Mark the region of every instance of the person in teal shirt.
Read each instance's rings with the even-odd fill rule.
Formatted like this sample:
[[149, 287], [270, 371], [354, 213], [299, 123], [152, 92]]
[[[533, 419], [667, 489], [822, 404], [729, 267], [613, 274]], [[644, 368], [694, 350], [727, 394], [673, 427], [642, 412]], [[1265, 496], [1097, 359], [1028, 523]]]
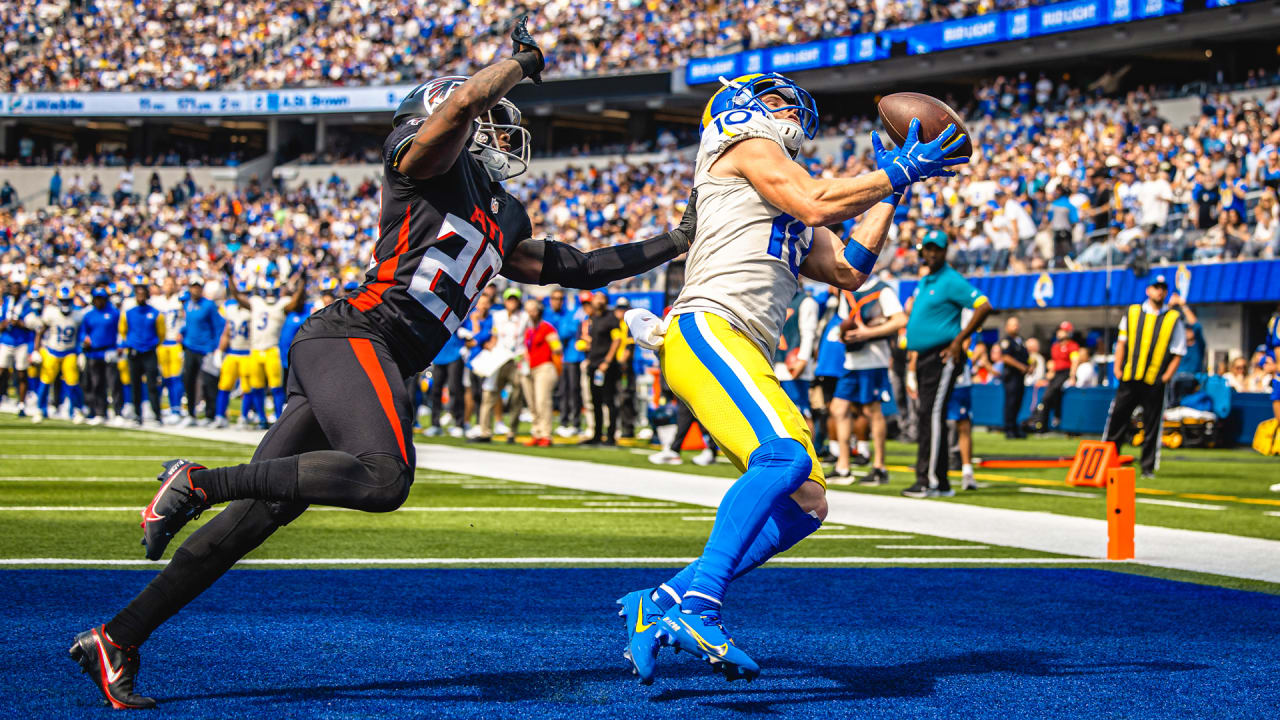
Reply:
[[[919, 409], [917, 416], [918, 440], [916, 482], [901, 493], [905, 496], [917, 498], [954, 496], [947, 476], [949, 439], [945, 419], [945, 412], [958, 375], [965, 359], [965, 343], [993, 310], [987, 298], [946, 262], [947, 234], [937, 229], [927, 232], [918, 250], [927, 273], [922, 277], [913, 296], [906, 332], [906, 349], [915, 355], [914, 372], [918, 389]], [[972, 310], [972, 315], [962, 328], [961, 321], [964, 310]]]

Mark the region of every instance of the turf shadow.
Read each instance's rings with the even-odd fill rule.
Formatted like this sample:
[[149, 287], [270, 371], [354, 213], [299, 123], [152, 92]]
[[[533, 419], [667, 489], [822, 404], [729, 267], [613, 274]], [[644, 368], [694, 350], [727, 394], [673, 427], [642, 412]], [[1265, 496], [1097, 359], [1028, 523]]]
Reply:
[[[923, 697], [934, 694], [939, 680], [947, 677], [1004, 674], [1032, 677], [1113, 676], [1154, 671], [1179, 672], [1205, 669], [1210, 666], [1186, 662], [1158, 661], [1081, 664], [1057, 661], [1058, 655], [1021, 649], [972, 652], [944, 657], [936, 657], [892, 666], [856, 665], [814, 665], [781, 659], [765, 659], [760, 663], [775, 681], [769, 689], [740, 686], [665, 690], [649, 699], [655, 703], [699, 699], [706, 705], [751, 714], [777, 713], [779, 705], [858, 701], [876, 698], [902, 698]], [[834, 685], [829, 689], [806, 687], [775, 687], [783, 677], [825, 678]], [[758, 699], [728, 699], [743, 694]]]

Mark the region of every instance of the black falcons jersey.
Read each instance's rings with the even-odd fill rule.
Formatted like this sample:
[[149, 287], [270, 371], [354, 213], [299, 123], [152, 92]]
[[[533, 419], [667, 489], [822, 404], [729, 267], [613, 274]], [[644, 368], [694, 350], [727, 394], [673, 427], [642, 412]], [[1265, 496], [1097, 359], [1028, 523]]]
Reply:
[[533, 233], [525, 207], [491, 179], [481, 162], [466, 149], [445, 174], [424, 180], [413, 180], [396, 169], [425, 118], [412, 118], [392, 131], [383, 146], [384, 174], [382, 186], [378, 241], [363, 285], [343, 299], [317, 312], [302, 326], [297, 337], [370, 337], [382, 339], [406, 376], [425, 369], [469, 313], [478, 294], [500, 270], [509, 251]]

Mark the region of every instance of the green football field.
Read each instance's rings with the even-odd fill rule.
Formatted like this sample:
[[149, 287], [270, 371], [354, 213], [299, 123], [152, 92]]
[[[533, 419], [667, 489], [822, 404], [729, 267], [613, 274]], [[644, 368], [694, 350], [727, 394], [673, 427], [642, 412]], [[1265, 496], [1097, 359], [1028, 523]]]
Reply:
[[[422, 566], [669, 565], [698, 554], [715, 517], [712, 508], [621, 495], [570, 490], [538, 484], [485, 478], [478, 467], [476, 476], [419, 470], [408, 503], [395, 513], [376, 515], [331, 508], [314, 508], [285, 528], [247, 558], [249, 566]], [[0, 414], [0, 562], [9, 567], [159, 567], [142, 559], [138, 511], [151, 499], [160, 461], [185, 456], [208, 464], [231, 464], [249, 459], [250, 445], [113, 428], [91, 428], [52, 421], [37, 425]], [[1265, 488], [1278, 467], [1244, 450], [1169, 453], [1159, 477], [1140, 493], [1139, 523], [1280, 539], [1279, 500]], [[825, 558], [864, 558], [867, 564], [933, 563], [932, 558], [965, 557], [967, 564], [1072, 563], [1070, 558], [1016, 548], [982, 545], [949, 538], [827, 523], [820, 531], [785, 554], [782, 562], [822, 565]], [[1102, 491], [1065, 487], [1062, 470], [979, 472], [984, 488], [949, 500], [922, 501], [973, 503], [1020, 510], [1102, 517]], [[495, 442], [494, 452], [524, 452], [654, 469], [641, 447], [529, 449]], [[1078, 558], [1078, 565], [1278, 593], [1280, 585]], [[1071, 454], [1075, 440], [1043, 439], [1012, 445], [994, 435], [978, 434], [978, 454]], [[896, 492], [907, 484], [911, 445], [892, 445], [893, 485], [875, 489], [832, 487], [833, 492]], [[702, 469], [687, 463], [669, 471], [735, 475], [727, 463]], [[420, 459], [429, 457], [431, 444], [457, 441], [419, 438]], [[192, 526], [214, 517], [215, 507]], [[1175, 504], [1142, 504], [1143, 498]]]

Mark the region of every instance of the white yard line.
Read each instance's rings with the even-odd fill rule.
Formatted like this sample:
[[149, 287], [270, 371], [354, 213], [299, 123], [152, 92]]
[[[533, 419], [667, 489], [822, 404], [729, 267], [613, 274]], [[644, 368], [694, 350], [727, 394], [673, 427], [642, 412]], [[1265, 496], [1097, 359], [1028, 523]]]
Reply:
[[[443, 566], [568, 564], [573, 565], [609, 565], [658, 564], [674, 566], [686, 565], [696, 558], [628, 557], [539, 557], [495, 558], [270, 558], [241, 560], [236, 565], [255, 566], [341, 565], [367, 566], [372, 565], [439, 565]], [[800, 565], [809, 564], [980, 564], [1014, 564], [1018, 565], [1081, 564], [1078, 558], [1020, 558], [924, 557], [806, 557], [782, 556], [770, 560], [769, 565], [780, 564]], [[130, 566], [161, 567], [168, 562], [138, 559], [28, 558], [0, 558], [0, 566], [42, 566], [55, 565], [91, 567], [100, 566]]]
[[586, 501], [581, 504], [587, 507], [631, 507], [635, 508], [656, 507], [672, 507], [675, 503], [667, 502], [621, 501]]
[[886, 550], [986, 550], [990, 548], [985, 545], [881, 545], [877, 544], [875, 548]]
[[1031, 494], [1092, 499], [1104, 498], [1106, 496], [1096, 493], [1082, 492], [1031, 487], [1019, 487], [1018, 492]]
[[[829, 519], [840, 524], [1075, 556], [1056, 560], [1061, 563], [1080, 562], [1079, 556], [1100, 560], [1106, 553], [1107, 524], [1105, 520], [897, 497], [834, 491], [828, 493]], [[732, 479], [440, 445], [425, 445], [418, 448], [418, 465], [422, 469], [520, 482], [538, 477], [538, 485], [612, 494], [625, 487], [629, 496], [716, 508]], [[1144, 525], [1136, 526], [1136, 562], [1161, 567], [1280, 583], [1280, 541]], [[197, 428], [150, 428], [151, 433], [256, 445], [263, 433], [250, 431], [216, 431]], [[910, 564], [909, 558], [826, 558], [820, 562]], [[922, 562], [994, 562], [990, 560], [961, 560], [953, 559], [918, 560]], [[668, 511], [688, 517], [689, 509], [673, 508]], [[771, 563], [790, 563], [789, 557], [774, 558]], [[582, 509], [577, 511], [602, 512], [609, 508]], [[650, 509], [643, 512], [662, 513], [669, 509]], [[622, 512], [642, 511], [618, 508]]]
[[1217, 511], [1226, 510], [1225, 506], [1219, 505], [1162, 499], [1138, 498], [1135, 502], [1143, 504], [1156, 505], [1188, 509]]
[[871, 534], [829, 534], [815, 533], [805, 538], [804, 542], [812, 540], [845, 539], [850, 539], [869, 540], [873, 539], [888, 540], [906, 540], [911, 539], [915, 536], [909, 535]]
[[[643, 507], [639, 508], [589, 507], [491, 507], [403, 506], [394, 511], [400, 513], [411, 512], [440, 513], [567, 513], [606, 514], [610, 513], [627, 514], [673, 514], [690, 512], [688, 509], [666, 507], [662, 508]], [[0, 506], [0, 512], [140, 512], [143, 506]], [[313, 506], [308, 508], [308, 512], [362, 512], [357, 510], [335, 507]], [[222, 508], [216, 507], [203, 511], [207, 514], [219, 512]]]
[[50, 477], [38, 476], [0, 476], [0, 482], [27, 482], [56, 483], [101, 482], [135, 482], [156, 484], [155, 477], [66, 477], [54, 476]]
[[[165, 462], [176, 458], [174, 454], [162, 455], [119, 455], [97, 454], [6, 454], [0, 455], [0, 462], [10, 460], [80, 461], [112, 461]], [[202, 456], [201, 461], [213, 461], [233, 463], [245, 462], [248, 456]]]

